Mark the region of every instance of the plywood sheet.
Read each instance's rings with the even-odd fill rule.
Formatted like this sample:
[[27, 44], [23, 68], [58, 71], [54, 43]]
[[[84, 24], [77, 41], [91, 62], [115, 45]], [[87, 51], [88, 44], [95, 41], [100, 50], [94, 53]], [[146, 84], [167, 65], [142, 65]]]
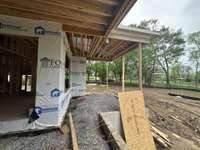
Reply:
[[119, 99], [120, 108], [122, 121], [125, 137], [127, 143], [132, 149], [137, 150], [155, 150], [155, 146], [152, 135], [150, 129], [148, 121], [145, 116], [145, 112], [144, 97], [142, 92], [140, 91], [135, 91], [131, 92], [124, 92], [118, 93]]

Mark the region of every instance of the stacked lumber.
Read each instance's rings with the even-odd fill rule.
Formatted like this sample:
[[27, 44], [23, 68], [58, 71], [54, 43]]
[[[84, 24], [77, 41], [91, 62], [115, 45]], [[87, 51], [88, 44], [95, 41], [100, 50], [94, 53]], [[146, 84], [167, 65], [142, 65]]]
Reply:
[[156, 126], [151, 125], [152, 134], [156, 142], [157, 142], [163, 147], [167, 148], [171, 147], [172, 144], [168, 137], [168, 135], [167, 135], [155, 127]]

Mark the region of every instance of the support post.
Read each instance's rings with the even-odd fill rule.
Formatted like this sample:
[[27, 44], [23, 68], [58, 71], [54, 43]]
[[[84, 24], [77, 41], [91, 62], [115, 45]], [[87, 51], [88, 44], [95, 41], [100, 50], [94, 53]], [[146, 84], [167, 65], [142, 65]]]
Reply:
[[138, 62], [139, 60], [138, 64], [139, 76], [138, 80], [139, 78], [139, 88], [142, 92], [143, 88], [142, 74], [142, 43], [139, 43], [138, 50]]
[[124, 92], [125, 88], [125, 82], [124, 84], [125, 74], [125, 56], [122, 56], [122, 92]]
[[106, 81], [107, 91], [108, 89], [108, 61], [106, 64]]

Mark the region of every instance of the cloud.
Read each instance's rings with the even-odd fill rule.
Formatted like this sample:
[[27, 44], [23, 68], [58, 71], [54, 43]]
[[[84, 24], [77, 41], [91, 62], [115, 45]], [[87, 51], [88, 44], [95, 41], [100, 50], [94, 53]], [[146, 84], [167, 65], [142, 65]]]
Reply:
[[186, 34], [200, 30], [200, 16], [199, 18], [200, 10], [200, 0], [169, 0], [165, 1], [159, 0], [139, 0], [131, 10], [122, 22], [122, 24], [126, 25], [133, 24], [137, 24], [141, 22], [143, 20], [153, 19], [157, 19], [159, 20], [161, 25], [171, 26], [169, 27], [176, 29], [182, 28], [183, 30]]

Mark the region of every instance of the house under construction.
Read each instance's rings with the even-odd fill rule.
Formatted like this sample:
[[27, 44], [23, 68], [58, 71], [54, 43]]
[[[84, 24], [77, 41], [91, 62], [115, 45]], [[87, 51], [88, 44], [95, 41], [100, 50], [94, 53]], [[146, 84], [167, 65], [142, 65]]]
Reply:
[[84, 95], [86, 86], [86, 60], [90, 60], [111, 61], [120, 57], [132, 50], [138, 49], [139, 63], [139, 76], [140, 89], [142, 89], [142, 62], [141, 64], [142, 53], [141, 48], [144, 43], [148, 43], [149, 39], [158, 34], [132, 27], [127, 27], [119, 25], [122, 20], [129, 10], [135, 4], [136, 0], [41, 0], [33, 0], [29, 1], [25, 0], [1, 0], [0, 3], [0, 134], [7, 134], [5, 133], [60, 127], [68, 107], [71, 98]]

